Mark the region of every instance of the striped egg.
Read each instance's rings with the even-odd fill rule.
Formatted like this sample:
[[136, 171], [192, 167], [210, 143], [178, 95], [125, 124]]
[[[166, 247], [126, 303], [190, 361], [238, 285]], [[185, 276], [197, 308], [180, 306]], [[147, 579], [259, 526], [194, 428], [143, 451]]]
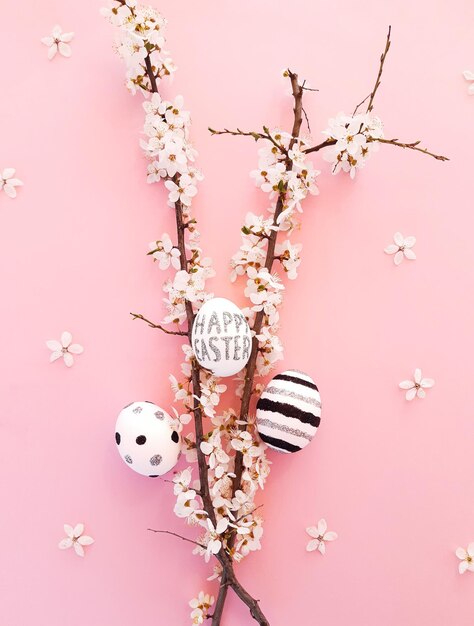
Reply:
[[256, 418], [258, 431], [262, 440], [273, 449], [286, 453], [296, 452], [307, 446], [314, 436], [319, 425], [321, 413], [321, 404], [319, 391], [311, 377], [297, 370], [287, 370], [273, 378], [264, 390], [257, 403]]

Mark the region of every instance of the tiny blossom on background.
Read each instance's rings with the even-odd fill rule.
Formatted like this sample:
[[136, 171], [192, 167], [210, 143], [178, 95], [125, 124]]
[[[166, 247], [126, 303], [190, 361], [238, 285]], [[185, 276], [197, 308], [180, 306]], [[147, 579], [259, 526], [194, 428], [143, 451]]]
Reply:
[[394, 254], [394, 264], [398, 266], [401, 264], [404, 258], [411, 260], [416, 260], [416, 254], [412, 249], [416, 242], [416, 238], [413, 236], [404, 237], [401, 232], [396, 232], [393, 237], [395, 244], [390, 244], [383, 250], [387, 254]]
[[64, 524], [64, 530], [67, 536], [59, 542], [58, 547], [63, 550], [74, 546], [75, 553], [79, 556], [84, 557], [84, 546], [90, 545], [95, 542], [92, 537], [83, 534], [84, 530], [84, 524], [80, 523], [73, 527], [67, 524]]
[[58, 51], [63, 57], [70, 57], [72, 53], [71, 47], [69, 46], [69, 42], [74, 38], [74, 32], [63, 33], [61, 28], [59, 25], [55, 25], [50, 36], [45, 37], [41, 39], [42, 43], [49, 47], [47, 55], [49, 60], [53, 59]]
[[13, 168], [6, 168], [2, 171], [0, 183], [0, 187], [5, 193], [5, 194], [11, 198], [15, 198], [17, 194], [16, 187], [21, 185], [22, 187], [23, 183], [19, 178], [15, 178], [15, 174], [16, 170]]
[[82, 353], [85, 349], [79, 344], [72, 344], [72, 335], [67, 331], [63, 331], [60, 341], [56, 340], [49, 340], [45, 343], [52, 352], [50, 356], [50, 362], [52, 362], [62, 357], [63, 357], [66, 366], [71, 367], [74, 362], [73, 354], [77, 355]]
[[[468, 70], [464, 70], [463, 73], [464, 78], [468, 81], [474, 81], [474, 72]], [[468, 94], [470, 95], [474, 95], [474, 82], [470, 82], [468, 86]]]
[[413, 400], [416, 397], [421, 398], [425, 398], [426, 394], [425, 390], [434, 386], [435, 382], [432, 378], [423, 378], [422, 375], [421, 369], [417, 368], [414, 373], [414, 377], [413, 380], [405, 380], [399, 383], [399, 387], [404, 390], [406, 390], [406, 399], [409, 401]]
[[337, 540], [337, 533], [333, 531], [328, 531], [326, 520], [322, 517], [319, 521], [316, 527], [314, 526], [306, 528], [307, 533], [312, 539], [307, 543], [306, 550], [309, 552], [317, 550], [322, 554], [325, 554], [326, 548], [324, 542]]
[[461, 547], [458, 547], [455, 552], [456, 556], [461, 560], [458, 567], [460, 575], [467, 571], [474, 572], [474, 541], [467, 546], [467, 550]]

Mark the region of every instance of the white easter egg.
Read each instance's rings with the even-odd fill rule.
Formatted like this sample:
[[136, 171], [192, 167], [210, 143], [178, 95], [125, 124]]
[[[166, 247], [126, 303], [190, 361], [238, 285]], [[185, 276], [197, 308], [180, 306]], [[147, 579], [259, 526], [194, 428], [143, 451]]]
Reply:
[[256, 417], [257, 429], [262, 440], [271, 447], [279, 451], [286, 453], [296, 452], [307, 446], [314, 436], [320, 423], [321, 415], [321, 401], [318, 389], [311, 377], [297, 370], [288, 370], [275, 376], [266, 387], [258, 400], [256, 410]]
[[233, 376], [243, 369], [249, 360], [252, 347], [251, 334], [249, 326], [245, 317], [237, 306], [232, 302], [224, 298], [213, 298], [204, 303], [195, 318], [192, 331], [192, 347], [197, 360], [201, 366], [212, 371], [217, 376], [224, 377]]
[[179, 434], [175, 428], [172, 418], [160, 407], [149, 401], [139, 401], [127, 405], [120, 413], [117, 419], [115, 431], [115, 439], [120, 456], [129, 467], [140, 474], [151, 477], [161, 476], [171, 470], [177, 464], [181, 447]]

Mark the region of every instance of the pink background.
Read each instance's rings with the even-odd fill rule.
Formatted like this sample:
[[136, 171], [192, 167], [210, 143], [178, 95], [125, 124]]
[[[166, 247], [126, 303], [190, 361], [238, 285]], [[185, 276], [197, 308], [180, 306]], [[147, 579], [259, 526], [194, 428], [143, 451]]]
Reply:
[[[226, 263], [239, 244], [239, 228], [247, 210], [262, 211], [267, 204], [248, 176], [256, 163], [256, 146], [250, 139], [209, 136], [207, 126], [256, 129], [263, 124], [290, 124], [290, 102], [279, 70], [288, 65], [321, 91], [306, 96], [306, 107], [317, 141], [331, 114], [350, 110], [371, 90], [389, 22], [393, 28], [393, 44], [376, 104], [388, 137], [425, 141], [427, 146], [451, 157], [449, 164], [384, 145], [355, 180], [332, 175], [318, 155], [321, 195], [306, 202], [302, 231], [293, 237], [304, 244], [300, 279], [288, 285], [280, 332], [287, 351], [283, 367], [296, 367], [314, 375], [323, 396], [323, 423], [316, 440], [307, 450], [289, 458], [270, 452], [274, 468], [262, 498], [265, 521], [264, 548], [239, 567], [240, 577], [265, 608], [272, 625], [377, 626], [468, 626], [474, 611], [474, 574], [458, 575], [455, 548], [474, 540], [472, 379], [474, 270], [472, 184], [473, 106], [460, 71], [474, 68], [473, 5], [469, 0], [381, 2], [260, 0], [181, 2], [162, 1], [160, 8], [169, 20], [168, 45], [180, 69], [165, 95], [183, 93], [194, 120], [193, 134], [206, 178], [195, 203], [205, 249], [219, 270], [211, 289], [242, 304], [242, 285], [230, 285]], [[141, 97], [132, 98], [123, 87], [124, 67], [112, 52], [113, 30], [98, 14], [100, 3], [49, 0], [39, 3], [2, 1], [1, 167], [14, 167], [25, 184], [15, 202], [0, 194], [1, 374], [1, 496], [0, 623], [5, 626], [183, 625], [189, 623], [187, 601], [201, 589], [216, 592], [217, 584], [204, 581], [211, 571], [184, 542], [147, 532], [148, 526], [192, 534], [172, 513], [174, 499], [168, 484], [138, 477], [121, 462], [112, 440], [117, 411], [132, 400], [149, 399], [169, 408], [168, 373], [179, 369], [179, 342], [130, 319], [132, 309], [160, 320], [163, 276], [146, 255], [148, 242], [173, 229], [173, 217], [158, 186], [147, 186], [138, 141], [142, 120]], [[50, 365], [45, 341], [67, 329], [86, 350], [70, 371], [60, 362]], [[64, 522], [82, 522], [96, 541], [83, 559], [57, 549]], [[41, 40], [57, 22], [75, 33], [72, 58], [48, 61]], [[396, 230], [417, 236], [417, 260], [397, 268], [383, 250]], [[339, 535], [325, 555], [307, 554], [305, 528], [324, 516]], [[437, 382], [424, 401], [406, 402], [397, 382], [409, 377], [416, 366]], [[248, 612], [230, 595], [224, 626], [251, 624]]]

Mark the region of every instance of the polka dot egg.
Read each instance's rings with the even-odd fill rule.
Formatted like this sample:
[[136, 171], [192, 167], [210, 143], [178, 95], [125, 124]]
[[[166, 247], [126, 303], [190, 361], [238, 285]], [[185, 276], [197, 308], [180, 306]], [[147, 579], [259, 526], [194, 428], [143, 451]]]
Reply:
[[161, 476], [171, 470], [177, 463], [180, 453], [180, 438], [178, 432], [173, 428], [174, 423], [170, 416], [160, 407], [149, 401], [132, 402], [121, 411], [116, 422], [115, 439], [120, 456], [129, 467], [140, 474], [151, 477]]

